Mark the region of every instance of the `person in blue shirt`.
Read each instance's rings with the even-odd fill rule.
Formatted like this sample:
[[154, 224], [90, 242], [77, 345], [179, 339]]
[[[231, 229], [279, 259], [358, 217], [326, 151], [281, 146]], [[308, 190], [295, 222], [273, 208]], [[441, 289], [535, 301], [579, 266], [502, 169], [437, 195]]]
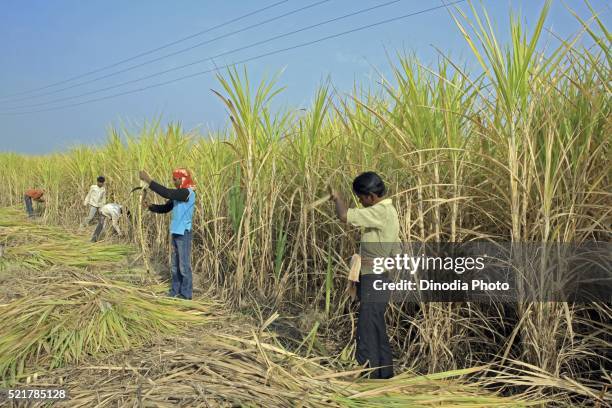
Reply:
[[170, 227], [172, 246], [172, 281], [169, 296], [185, 299], [192, 299], [192, 279], [191, 256], [192, 232], [192, 220], [196, 201], [195, 185], [188, 170], [180, 168], [174, 170], [172, 174], [175, 189], [169, 189], [152, 180], [146, 171], [140, 171], [140, 179], [149, 185], [149, 189], [167, 200], [165, 204], [157, 205], [143, 202], [143, 206], [153, 213], [165, 213], [172, 212]]

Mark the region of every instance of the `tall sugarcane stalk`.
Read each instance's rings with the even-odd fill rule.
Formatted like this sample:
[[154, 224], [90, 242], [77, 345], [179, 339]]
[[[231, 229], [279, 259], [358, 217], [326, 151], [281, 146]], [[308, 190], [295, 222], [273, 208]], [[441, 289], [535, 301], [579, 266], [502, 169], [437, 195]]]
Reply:
[[150, 273], [151, 271], [149, 259], [149, 249], [145, 237], [143, 224], [142, 220], [143, 218], [143, 205], [145, 202], [148, 190], [148, 184], [141, 180], [141, 192], [139, 201], [138, 212], [138, 231], [143, 262], [147, 273]]

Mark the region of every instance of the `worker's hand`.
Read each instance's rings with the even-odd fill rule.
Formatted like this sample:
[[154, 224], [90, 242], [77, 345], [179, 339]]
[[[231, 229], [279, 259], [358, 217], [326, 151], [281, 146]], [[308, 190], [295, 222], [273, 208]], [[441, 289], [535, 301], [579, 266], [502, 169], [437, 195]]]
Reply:
[[145, 170], [141, 170], [139, 173], [139, 177], [140, 179], [148, 184], [150, 184], [152, 180], [150, 176]]
[[335, 201], [337, 197], [338, 194], [337, 193], [331, 186], [328, 186], [328, 190], [330, 198], [331, 201]]

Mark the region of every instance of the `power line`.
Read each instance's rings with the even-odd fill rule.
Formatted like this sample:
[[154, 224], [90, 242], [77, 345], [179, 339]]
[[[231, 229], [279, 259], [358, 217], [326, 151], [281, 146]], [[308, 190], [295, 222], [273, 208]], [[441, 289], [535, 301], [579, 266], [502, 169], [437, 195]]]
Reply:
[[[178, 55], [202, 46], [228, 37], [266, 24], [317, 6], [328, 2], [332, 0], [322, 0], [311, 4], [282, 14], [231, 32], [193, 45], [137, 64], [117, 71], [64, 87], [52, 91], [25, 97], [13, 99], [6, 101], [0, 101], [0, 104], [11, 102], [17, 102], [41, 97], [51, 95], [88, 84], [124, 73], [149, 64], [174, 56]], [[21, 106], [13, 108], [9, 107], [6, 109], [20, 109], [30, 107], [40, 106], [46, 104], [57, 102], [57, 99], [52, 101], [42, 102], [38, 104]]]
[[86, 92], [76, 95], [59, 98], [44, 102], [13, 107], [5, 108], [11, 110], [27, 109], [75, 99], [95, 94], [113, 89], [152, 78], [205, 62], [251, 48], [279, 39], [328, 24], [352, 17], [395, 4], [405, 0], [392, 0], [385, 3], [363, 9], [307, 26], [302, 28], [278, 35], [227, 51], [221, 53], [172, 68], [157, 72], [149, 75], [91, 91]]
[[289, 47], [280, 49], [245, 59], [213, 69], [198, 72], [148, 86], [98, 98], [88, 100], [66, 105], [39, 110], [9, 113], [0, 113], [2, 115], [19, 115], [51, 111], [74, 107], [139, 92], [203, 75], [222, 69], [227, 68], [273, 55], [322, 42], [331, 39], [393, 22], [410, 17], [422, 14], [461, 3], [467, 0], [458, 0], [456, 1], [447, 3], [443, 5], [437, 6], [383, 20], [373, 23], [335, 34], [326, 36]]
[[202, 35], [224, 26], [244, 19], [280, 5], [289, 1], [290, 0], [282, 0], [272, 4], [216, 25], [207, 29], [198, 32], [166, 44], [140, 53], [136, 55], [116, 62], [106, 66], [71, 77], [64, 80], [49, 84], [45, 86], [0, 97], [0, 99], [5, 99], [21, 95], [27, 94], [46, 89], [88, 76], [125, 63], [167, 48], [177, 44]]

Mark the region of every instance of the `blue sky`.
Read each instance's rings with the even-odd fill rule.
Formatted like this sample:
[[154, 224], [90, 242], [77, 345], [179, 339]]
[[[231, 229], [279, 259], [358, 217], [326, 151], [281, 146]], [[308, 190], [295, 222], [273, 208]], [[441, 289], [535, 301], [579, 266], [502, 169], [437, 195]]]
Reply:
[[[217, 129], [226, 126], [227, 115], [221, 103], [209, 89], [221, 89], [213, 73], [132, 94], [70, 108], [20, 115], [6, 115], [2, 113], [55, 107], [122, 92], [220, 66], [378, 21], [440, 5], [440, 0], [403, 0], [389, 6], [274, 41], [150, 79], [92, 95], [46, 105], [41, 105], [51, 100], [70, 97], [141, 77], [215, 55], [309, 25], [383, 3], [389, 0], [331, 0], [310, 9], [122, 74], [49, 95], [35, 97], [37, 93], [7, 96], [45, 86], [113, 63], [190, 35], [274, 3], [279, 0], [246, 1], [242, 0], [222, 2], [187, 0], [176, 2], [156, 0], [53, 0], [3, 0], [0, 7], [0, 150], [37, 154], [62, 150], [77, 144], [97, 144], [105, 142], [108, 127], [125, 123], [134, 128], [144, 121], [161, 118], [162, 122], [180, 121], [185, 129]], [[438, 57], [436, 47], [463, 65], [474, 66], [473, 57], [448, 13], [442, 9], [401, 20], [306, 47], [248, 62], [246, 66], [251, 81], [257, 82], [282, 70], [278, 85], [288, 88], [277, 98], [276, 104], [296, 108], [308, 106], [318, 86], [329, 77], [338, 91], [350, 92], [355, 82], [367, 86], [376, 86], [377, 72], [389, 74], [388, 52], [404, 51], [415, 54], [423, 63], [434, 63]], [[290, 0], [258, 14], [109, 70], [39, 92], [50, 92], [166, 54], [317, 2]], [[503, 41], [508, 38], [509, 10], [519, 11], [530, 28], [535, 24], [544, 0], [484, 0], [474, 3], [476, 7], [486, 7]], [[564, 37], [578, 30], [580, 26], [566, 9], [567, 4], [583, 16], [589, 15], [583, 0], [554, 1], [546, 27]], [[607, 0], [590, 0], [595, 10], [607, 12], [602, 20], [607, 23], [611, 19]], [[545, 35], [544, 41], [555, 42], [550, 35]], [[467, 3], [461, 3], [460, 8], [468, 10]]]

